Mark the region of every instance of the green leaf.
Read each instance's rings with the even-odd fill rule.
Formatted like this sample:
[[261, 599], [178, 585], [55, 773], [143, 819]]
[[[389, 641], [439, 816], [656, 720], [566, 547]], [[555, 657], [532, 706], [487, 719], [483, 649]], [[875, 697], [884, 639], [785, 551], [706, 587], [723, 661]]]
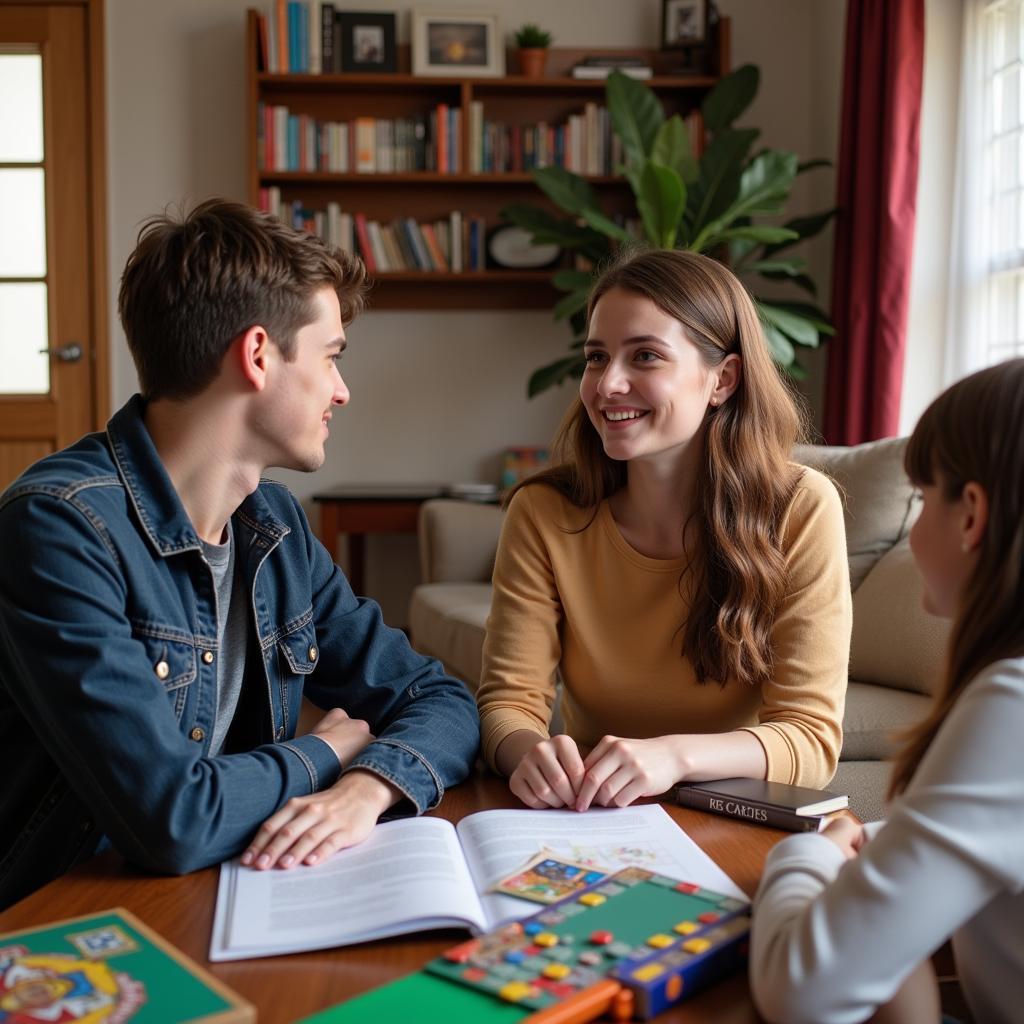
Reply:
[[689, 190], [686, 217], [687, 225], [691, 235], [698, 233], [708, 221], [713, 220], [731, 204], [738, 195], [744, 162], [750, 149], [759, 133], [756, 129], [727, 129], [714, 136], [701, 158], [698, 179]]
[[724, 229], [716, 236], [721, 240], [743, 239], [756, 243], [784, 242], [799, 237], [792, 229], [777, 226], [765, 225], [747, 225]]
[[533, 240], [536, 244], [555, 243], [569, 249], [581, 249], [598, 243], [602, 249], [606, 246], [605, 239], [591, 229], [576, 224], [574, 220], [557, 218], [542, 208], [526, 204], [510, 204], [500, 210], [500, 217], [530, 232]]
[[686, 189], [678, 173], [672, 169], [648, 160], [641, 176], [641, 189], [636, 201], [649, 240], [660, 248], [671, 249], [675, 245], [677, 229], [685, 207], [686, 199]]
[[546, 390], [558, 385], [568, 377], [574, 377], [578, 379], [582, 374], [586, 364], [582, 355], [573, 355], [557, 360], [538, 369], [530, 376], [528, 384], [528, 397], [532, 398]]
[[573, 291], [566, 295], [556, 304], [553, 315], [556, 320], [565, 319], [586, 308], [590, 292], [589, 281], [587, 287]]
[[599, 209], [597, 198], [590, 186], [583, 178], [561, 167], [555, 166], [533, 169], [532, 175], [536, 183], [555, 204], [568, 213], [580, 215], [587, 209]]
[[796, 172], [797, 154], [779, 150], [769, 150], [756, 157], [743, 173], [740, 186], [739, 201], [742, 215], [778, 212], [789, 195]]
[[771, 354], [774, 361], [783, 366], [789, 366], [795, 359], [795, 351], [793, 345], [785, 335], [771, 324], [763, 323], [764, 334]]
[[835, 329], [826, 313], [818, 307], [810, 303], [786, 300], [772, 300], [771, 306], [783, 312], [801, 317], [811, 323], [816, 329], [820, 333], [832, 336], [836, 333]]
[[803, 258], [798, 257], [785, 260], [762, 259], [746, 264], [743, 268], [743, 272], [774, 273], [782, 276], [795, 277], [806, 272], [807, 264]]
[[552, 282], [556, 288], [568, 292], [580, 289], [589, 289], [593, 283], [593, 274], [581, 270], [563, 269], [553, 275]]
[[610, 118], [615, 131], [621, 140], [628, 163], [639, 167], [650, 154], [656, 137], [664, 119], [664, 113], [655, 93], [641, 82], [618, 71], [612, 71], [606, 82], [606, 94]]
[[809, 275], [805, 274], [791, 275], [780, 273], [761, 271], [762, 276], [769, 280], [787, 281], [792, 284], [797, 286], [806, 291], [812, 295], [816, 295], [817, 289], [816, 283]]
[[651, 153], [651, 160], [676, 172], [685, 184], [690, 184], [697, 180], [699, 173], [699, 165], [693, 153], [688, 131], [681, 117], [677, 113], [662, 124], [654, 141]]
[[773, 327], [781, 332], [794, 342], [807, 347], [817, 347], [819, 343], [819, 331], [812, 321], [801, 315], [775, 305], [759, 302], [758, 308], [763, 320]]
[[803, 381], [807, 379], [808, 375], [808, 371], [794, 358], [792, 362], [784, 366], [785, 372], [795, 381]]
[[764, 253], [766, 257], [789, 247], [797, 241], [802, 241], [818, 235], [838, 212], [838, 208], [834, 208], [804, 217], [794, 218], [786, 222], [784, 227], [796, 233], [798, 237], [795, 241], [781, 243], [766, 248]]
[[719, 80], [715, 87], [708, 93], [702, 104], [703, 121], [710, 132], [717, 132], [733, 123], [749, 106], [757, 92], [759, 85], [759, 70], [756, 66], [748, 64], [742, 66]]
[[722, 232], [738, 218], [760, 213], [776, 213], [789, 195], [795, 173], [797, 159], [795, 154], [782, 151], [767, 151], [757, 156], [742, 174], [738, 198], [714, 220], [705, 224], [692, 243], [694, 250], [704, 251], [720, 240]]
[[591, 227], [609, 237], [624, 242], [632, 242], [633, 238], [628, 232], [598, 210], [594, 209], [585, 209], [580, 212], [585, 222]]

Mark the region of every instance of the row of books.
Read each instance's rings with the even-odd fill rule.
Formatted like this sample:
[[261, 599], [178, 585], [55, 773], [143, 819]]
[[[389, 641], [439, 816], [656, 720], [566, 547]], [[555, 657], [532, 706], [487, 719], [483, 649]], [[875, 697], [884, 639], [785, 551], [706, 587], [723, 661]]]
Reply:
[[[308, 115], [292, 113], [287, 106], [259, 103], [257, 121], [257, 159], [260, 170], [345, 173], [389, 173], [417, 171], [459, 174], [463, 170], [461, 108], [440, 103], [426, 115], [393, 119], [358, 117], [348, 122], [320, 121]], [[536, 167], [559, 166], [582, 175], [614, 175], [623, 158], [621, 142], [612, 130], [608, 109], [595, 103], [585, 103], [582, 113], [570, 115], [564, 124], [509, 124], [485, 119], [482, 101], [472, 101], [469, 110], [469, 173], [499, 173], [528, 171]], [[687, 118], [692, 139], [701, 128], [697, 113]]]
[[333, 3], [324, 3], [317, 0], [275, 0], [273, 7], [267, 13], [257, 13], [261, 66], [263, 70], [275, 73], [332, 73], [344, 70], [342, 66], [341, 30]]
[[462, 170], [461, 142], [462, 128], [461, 108], [440, 104], [426, 115], [393, 119], [358, 117], [348, 122], [320, 121], [305, 114], [294, 114], [285, 106], [259, 103], [257, 119], [257, 164], [264, 171], [326, 171], [336, 173], [391, 173], [407, 171], [458, 173]]
[[590, 175], [613, 175], [623, 160], [621, 142], [613, 132], [607, 108], [591, 102], [584, 104], [583, 113], [570, 115], [564, 123], [555, 125], [544, 122], [532, 124], [510, 124], [485, 119], [482, 101], [471, 101], [469, 111], [469, 169], [471, 173], [492, 173], [528, 171], [535, 167], [560, 166], [579, 174]]
[[334, 246], [360, 255], [371, 273], [385, 273], [403, 271], [452, 272], [484, 270], [486, 262], [486, 224], [484, 218], [464, 215], [460, 210], [451, 211], [447, 218], [421, 223], [411, 217], [396, 218], [384, 224], [363, 214], [343, 211], [337, 202], [328, 202], [323, 210], [308, 209], [301, 200], [283, 201], [278, 187], [272, 186], [260, 189], [260, 208], [298, 229], [318, 235]]

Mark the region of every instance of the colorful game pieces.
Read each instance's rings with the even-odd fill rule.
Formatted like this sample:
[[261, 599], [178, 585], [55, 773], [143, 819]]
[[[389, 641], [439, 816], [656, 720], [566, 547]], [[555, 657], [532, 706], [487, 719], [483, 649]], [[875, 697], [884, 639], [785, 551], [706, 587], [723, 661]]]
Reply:
[[604, 1014], [616, 1020], [646, 1019], [743, 964], [749, 932], [749, 905], [740, 900], [638, 868], [630, 868], [603, 879], [524, 920], [518, 931], [499, 930], [462, 945], [428, 964], [426, 971], [516, 1006], [524, 1015], [523, 1024], [581, 1024]]

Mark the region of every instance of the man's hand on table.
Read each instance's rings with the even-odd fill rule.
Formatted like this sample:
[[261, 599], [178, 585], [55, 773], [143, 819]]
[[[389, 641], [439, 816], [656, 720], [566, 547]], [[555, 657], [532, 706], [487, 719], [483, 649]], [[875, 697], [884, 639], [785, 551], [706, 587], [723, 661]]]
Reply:
[[339, 850], [360, 843], [370, 834], [380, 815], [402, 797], [401, 791], [371, 772], [356, 769], [346, 774], [327, 790], [290, 800], [262, 825], [241, 859], [242, 864], [260, 869], [287, 868], [318, 863]]

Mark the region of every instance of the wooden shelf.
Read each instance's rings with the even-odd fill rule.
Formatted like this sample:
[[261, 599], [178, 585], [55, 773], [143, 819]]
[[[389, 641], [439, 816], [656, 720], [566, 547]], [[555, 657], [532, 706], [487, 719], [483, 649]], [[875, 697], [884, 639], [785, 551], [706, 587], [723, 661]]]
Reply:
[[[391, 185], [458, 186], [474, 185], [503, 187], [510, 185], [533, 184], [533, 178], [529, 172], [477, 173], [397, 172], [350, 173], [283, 171], [259, 171], [261, 184], [332, 184], [340, 186], [367, 186], [373, 188]], [[585, 176], [585, 180], [594, 185], [624, 185], [626, 180], [618, 176]]]
[[[551, 48], [546, 77], [453, 77], [412, 75], [409, 46], [398, 47], [397, 73], [280, 74], [260, 71], [256, 11], [248, 12], [246, 53], [248, 96], [247, 153], [249, 201], [258, 206], [261, 188], [277, 187], [284, 202], [300, 201], [313, 210], [335, 200], [345, 211], [385, 222], [410, 216], [421, 222], [445, 219], [455, 207], [467, 217], [483, 217], [490, 228], [500, 223], [500, 209], [512, 203], [532, 202], [554, 210], [529, 173], [438, 173], [434, 172], [346, 173], [261, 170], [257, 161], [257, 110], [262, 101], [323, 121], [351, 120], [358, 116], [390, 119], [423, 117], [443, 102], [462, 111], [461, 164], [469, 167], [468, 111], [473, 100], [483, 101], [487, 118], [511, 124], [559, 123], [605, 95], [606, 80], [571, 78], [571, 67], [593, 53], [640, 57], [654, 68], [654, 76], [644, 82], [657, 93], [667, 114], [692, 112], [729, 66], [729, 20], [720, 19], [716, 44], [709, 56], [708, 74], [674, 74], [675, 53], [656, 50], [596, 47], [585, 49]], [[456, 273], [409, 271], [376, 274], [370, 297], [371, 309], [550, 309], [562, 294], [550, 283], [555, 270], [494, 270]], [[628, 184], [619, 176], [597, 175], [585, 179], [599, 191], [608, 215], [634, 213]], [[507, 54], [507, 67], [516, 67], [512, 51]]]

